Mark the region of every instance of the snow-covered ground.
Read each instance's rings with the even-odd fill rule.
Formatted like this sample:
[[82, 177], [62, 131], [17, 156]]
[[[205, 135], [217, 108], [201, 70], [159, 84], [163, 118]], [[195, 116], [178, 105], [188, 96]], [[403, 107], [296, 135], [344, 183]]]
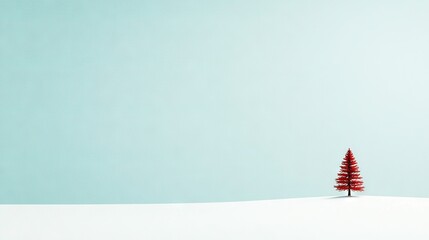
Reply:
[[371, 239], [429, 239], [429, 198], [377, 197], [325, 197], [323, 198], [311, 198], [221, 203], [168, 204], [116, 205], [0, 205], [0, 240], [7, 240], [99, 240], [126, 240], [130, 239], [147, 240], [169, 239], [174, 240], [246, 240], [328, 239], [332, 240]]

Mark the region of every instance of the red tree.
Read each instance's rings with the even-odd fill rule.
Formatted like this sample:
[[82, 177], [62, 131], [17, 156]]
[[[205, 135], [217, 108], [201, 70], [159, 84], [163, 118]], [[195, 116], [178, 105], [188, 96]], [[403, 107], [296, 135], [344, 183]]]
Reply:
[[351, 196], [351, 191], [357, 191], [361, 192], [364, 191], [363, 181], [360, 173], [359, 168], [352, 152], [349, 148], [344, 158], [340, 167], [340, 170], [336, 179], [336, 183], [337, 183], [334, 187], [339, 191], [348, 191], [348, 196]]

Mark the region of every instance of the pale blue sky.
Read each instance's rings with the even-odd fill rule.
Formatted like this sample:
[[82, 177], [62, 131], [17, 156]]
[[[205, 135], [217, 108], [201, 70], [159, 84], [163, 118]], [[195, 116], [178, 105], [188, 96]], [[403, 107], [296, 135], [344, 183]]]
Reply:
[[429, 196], [427, 180], [429, 135], [429, 81], [429, 2], [417, 1], [139, 1], [122, 0], [101, 1], [37, 1], [3, 0], [0, 6], [0, 203], [136, 203], [229, 201], [345, 194], [334, 191], [333, 184], [341, 161], [348, 147], [352, 148], [360, 166], [368, 195]]

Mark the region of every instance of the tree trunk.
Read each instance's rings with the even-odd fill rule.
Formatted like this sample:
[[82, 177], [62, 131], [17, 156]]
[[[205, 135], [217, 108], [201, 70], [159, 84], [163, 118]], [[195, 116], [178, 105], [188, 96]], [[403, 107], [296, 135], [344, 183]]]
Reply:
[[348, 197], [352, 196], [351, 195], [351, 168], [350, 170], [351, 161], [352, 160], [348, 159]]

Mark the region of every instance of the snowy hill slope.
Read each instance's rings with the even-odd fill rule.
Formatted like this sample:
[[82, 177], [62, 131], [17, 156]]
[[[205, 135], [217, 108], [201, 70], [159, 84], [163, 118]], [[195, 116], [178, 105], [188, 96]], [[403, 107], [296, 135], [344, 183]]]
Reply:
[[172, 204], [124, 205], [0, 205], [0, 239], [9, 240], [70, 240], [94, 240], [127, 239], [150, 240], [170, 239], [179, 240], [218, 240], [232, 239], [236, 240], [273, 239], [328, 239], [332, 240], [347, 239], [429, 239], [429, 199], [421, 198], [375, 197], [327, 197], [325, 198], [312, 198], [222, 203]]

